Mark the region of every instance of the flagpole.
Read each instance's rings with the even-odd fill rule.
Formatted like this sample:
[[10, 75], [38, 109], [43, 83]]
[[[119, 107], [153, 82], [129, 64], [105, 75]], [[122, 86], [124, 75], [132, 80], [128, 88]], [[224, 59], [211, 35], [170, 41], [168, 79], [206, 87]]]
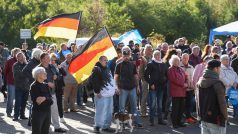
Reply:
[[75, 39], [75, 45], [77, 46], [76, 42], [77, 36], [78, 32], [79, 34], [80, 25], [81, 21], [82, 11], [77, 12], [79, 13], [79, 18], [78, 16], [79, 21], [77, 33]]
[[112, 42], [111, 36], [108, 31], [106, 27], [107, 26], [102, 27], [105, 28], [106, 31], [110, 38], [110, 39], [113, 44], [114, 47], [115, 45], [113, 41]]

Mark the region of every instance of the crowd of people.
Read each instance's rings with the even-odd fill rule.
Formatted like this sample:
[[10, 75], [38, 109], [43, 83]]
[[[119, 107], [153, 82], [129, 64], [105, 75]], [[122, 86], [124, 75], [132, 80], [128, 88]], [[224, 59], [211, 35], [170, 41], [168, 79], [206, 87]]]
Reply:
[[[126, 44], [120, 43], [115, 46], [118, 56], [108, 61], [106, 56], [101, 56], [95, 65], [90, 76], [85, 82], [78, 85], [77, 81], [68, 71], [68, 67], [72, 59], [78, 51], [78, 47], [73, 43], [68, 47], [66, 43], [62, 43], [58, 52], [56, 44], [48, 45], [39, 43], [32, 50], [28, 50], [28, 43], [23, 43], [21, 48], [15, 48], [9, 51], [4, 43], [0, 41], [0, 64], [1, 70], [0, 84], [1, 90], [6, 100], [6, 115], [16, 121], [23, 119], [29, 119], [28, 125], [32, 125], [32, 134], [48, 134], [50, 124], [54, 127], [54, 131], [63, 133], [67, 131], [60, 126], [60, 122], [65, 122], [64, 117], [64, 113], [73, 112], [79, 112], [75, 104], [81, 105], [87, 102], [87, 97], [92, 96], [95, 109], [94, 128], [95, 133], [100, 133], [100, 131], [111, 132], [116, 132], [111, 126], [113, 117], [113, 113], [130, 113], [134, 116], [133, 121], [133, 125], [137, 128], [143, 128], [143, 124], [141, 118], [147, 118], [151, 126], [155, 126], [156, 118], [159, 125], [167, 125], [170, 118], [173, 128], [186, 127], [186, 124], [193, 124], [197, 122], [201, 123], [201, 127], [202, 133], [218, 133], [222, 134], [226, 133], [226, 127], [229, 123], [227, 111], [229, 104], [233, 104], [234, 116], [238, 122], [238, 85], [238, 37], [232, 42], [230, 35], [223, 44], [217, 38], [212, 45], [204, 45], [202, 50], [196, 43], [188, 44], [187, 38], [183, 37], [179, 38], [170, 45], [166, 42], [159, 44], [155, 48], [148, 40], [144, 39], [141, 44], [135, 44], [132, 40]], [[31, 102], [30, 115], [24, 115], [29, 94], [31, 98]]]

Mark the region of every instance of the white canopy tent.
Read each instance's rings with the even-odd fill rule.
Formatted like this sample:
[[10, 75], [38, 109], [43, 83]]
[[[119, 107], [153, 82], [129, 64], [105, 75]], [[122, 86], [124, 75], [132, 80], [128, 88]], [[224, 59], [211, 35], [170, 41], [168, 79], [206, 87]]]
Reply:
[[214, 36], [217, 35], [238, 35], [238, 21], [237, 21], [230, 23], [219, 27], [214, 29], [210, 30], [209, 40], [209, 44], [213, 44], [212, 43], [214, 39]]

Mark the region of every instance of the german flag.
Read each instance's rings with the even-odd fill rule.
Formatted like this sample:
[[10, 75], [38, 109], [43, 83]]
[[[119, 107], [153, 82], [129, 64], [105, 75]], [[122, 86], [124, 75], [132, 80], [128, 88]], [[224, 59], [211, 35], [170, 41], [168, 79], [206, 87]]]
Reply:
[[91, 73], [93, 68], [98, 61], [100, 56], [106, 56], [109, 60], [112, 59], [117, 56], [117, 54], [112, 41], [105, 27], [98, 32], [86, 43], [82, 46], [81, 50], [79, 50], [78, 54], [74, 57], [70, 64], [68, 69], [71, 74], [75, 77], [79, 84], [88, 78]]
[[33, 38], [36, 39], [41, 36], [50, 37], [62, 38], [69, 39], [75, 39], [78, 32], [80, 21], [81, 16], [82, 12], [76, 12], [78, 13], [65, 14], [61, 14], [45, 20], [37, 25], [38, 31]]

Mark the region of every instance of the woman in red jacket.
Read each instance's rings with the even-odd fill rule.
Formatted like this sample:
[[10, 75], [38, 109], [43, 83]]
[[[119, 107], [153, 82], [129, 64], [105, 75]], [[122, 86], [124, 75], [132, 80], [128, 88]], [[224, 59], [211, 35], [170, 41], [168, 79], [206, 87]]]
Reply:
[[186, 76], [184, 71], [179, 67], [180, 61], [179, 57], [175, 55], [173, 55], [170, 60], [169, 62], [171, 66], [168, 71], [168, 78], [169, 82], [170, 92], [172, 99], [172, 111], [171, 118], [173, 126], [173, 128], [184, 127], [185, 127], [185, 124], [181, 122], [182, 116], [184, 112], [185, 100], [186, 91], [186, 87], [188, 86], [186, 82]]

